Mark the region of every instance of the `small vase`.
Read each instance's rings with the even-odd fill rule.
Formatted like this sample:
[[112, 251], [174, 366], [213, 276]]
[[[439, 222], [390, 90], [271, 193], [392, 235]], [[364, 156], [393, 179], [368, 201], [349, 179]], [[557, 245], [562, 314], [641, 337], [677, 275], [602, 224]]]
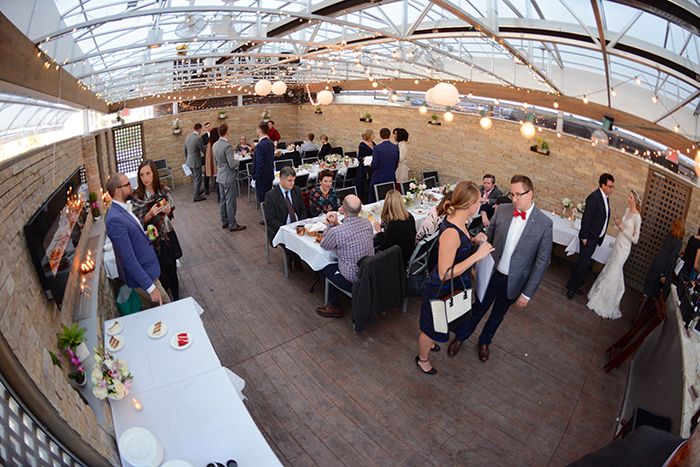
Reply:
[[568, 208], [564, 207], [560, 215], [562, 219], [566, 217], [566, 209]]
[[86, 385], [87, 379], [86, 375], [83, 372], [83, 377], [82, 382], [78, 382], [78, 380], [76, 379], [74, 380], [76, 384], [78, 387], [82, 387]]

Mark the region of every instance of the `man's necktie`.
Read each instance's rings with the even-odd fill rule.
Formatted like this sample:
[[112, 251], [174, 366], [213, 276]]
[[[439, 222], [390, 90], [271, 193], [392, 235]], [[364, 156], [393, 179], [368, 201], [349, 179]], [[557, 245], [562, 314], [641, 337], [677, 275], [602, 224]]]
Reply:
[[297, 220], [296, 214], [295, 214], [291, 200], [289, 196], [289, 191], [286, 191], [285, 194], [287, 207], [289, 214], [291, 223], [296, 222]]
[[515, 209], [513, 212], [513, 216], [516, 217], [520, 217], [524, 220], [526, 220], [526, 212], [522, 212]]

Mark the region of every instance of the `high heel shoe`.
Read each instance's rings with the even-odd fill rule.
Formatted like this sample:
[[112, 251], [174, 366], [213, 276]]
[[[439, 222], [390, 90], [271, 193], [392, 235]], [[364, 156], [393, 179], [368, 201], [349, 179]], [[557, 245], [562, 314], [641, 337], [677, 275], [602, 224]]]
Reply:
[[434, 344], [434, 346], [429, 350], [432, 351], [437, 352], [441, 350], [440, 346], [438, 344]]
[[419, 355], [418, 354], [415, 358], [416, 363], [423, 373], [431, 375], [437, 374], [437, 370], [433, 367], [428, 371], [424, 370], [423, 369], [420, 364], [420, 362], [427, 362], [430, 360], [421, 360]]

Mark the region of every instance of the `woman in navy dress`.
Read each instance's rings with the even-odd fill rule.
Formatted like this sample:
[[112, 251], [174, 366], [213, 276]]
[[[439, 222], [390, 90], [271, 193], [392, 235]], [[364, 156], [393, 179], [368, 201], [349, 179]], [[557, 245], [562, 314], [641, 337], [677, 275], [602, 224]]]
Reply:
[[357, 155], [359, 164], [355, 182], [358, 197], [365, 201], [368, 199], [368, 189], [371, 172], [370, 166], [364, 166], [364, 160], [366, 156], [372, 156], [374, 147], [374, 130], [369, 129], [362, 132], [362, 137], [363, 141], [359, 144]]
[[[490, 244], [484, 240], [484, 235], [471, 239], [466, 226], [466, 221], [479, 211], [481, 194], [478, 186], [474, 182], [461, 181], [454, 189], [451, 200], [445, 203], [446, 217], [441, 226], [438, 247], [438, 263], [431, 273], [422, 294], [419, 345], [420, 352], [415, 359], [417, 365], [425, 374], [436, 374], [437, 372], [429, 362], [429, 352], [441, 350], [435, 342], [448, 342], [450, 333], [439, 333], [434, 328], [430, 299], [447, 296], [451, 290], [449, 278], [440, 286], [449, 269], [453, 267], [455, 287], [463, 281], [466, 287], [471, 287], [470, 270], [473, 265], [494, 250]], [[454, 329], [457, 338], [466, 337], [465, 333], [469, 321], [465, 320]], [[472, 240], [476, 243], [481, 243], [478, 249], [472, 254]], [[478, 307], [478, 301], [472, 305]]]

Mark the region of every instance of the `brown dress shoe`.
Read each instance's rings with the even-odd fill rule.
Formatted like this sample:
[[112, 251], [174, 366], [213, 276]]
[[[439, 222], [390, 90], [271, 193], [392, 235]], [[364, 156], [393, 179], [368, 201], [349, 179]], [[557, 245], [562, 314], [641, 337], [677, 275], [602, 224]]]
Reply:
[[457, 338], [453, 338], [455, 339], [449, 344], [447, 353], [449, 356], [453, 356], [457, 354], [463, 342], [458, 340]]
[[264, 225], [265, 224], [264, 220], [260, 220], [259, 223], [260, 225]]
[[335, 309], [332, 305], [329, 305], [325, 307], [317, 307], [316, 310], [319, 315], [326, 317], [339, 318], [343, 316], [342, 308]]
[[479, 355], [480, 359], [482, 362], [486, 362], [488, 360], [489, 356], [489, 349], [488, 345], [486, 345], [479, 343], [478, 347], [479, 351]]
[[232, 229], [229, 230], [233, 232], [241, 231], [246, 229], [246, 226], [238, 224], [237, 226]]

